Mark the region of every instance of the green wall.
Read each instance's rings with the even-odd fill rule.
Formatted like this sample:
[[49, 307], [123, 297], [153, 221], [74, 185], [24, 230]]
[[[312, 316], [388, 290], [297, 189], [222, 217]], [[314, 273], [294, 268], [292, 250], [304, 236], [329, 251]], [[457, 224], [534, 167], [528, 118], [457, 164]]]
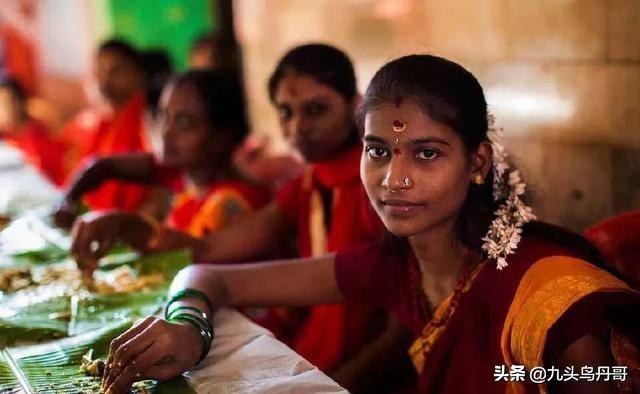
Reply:
[[171, 56], [175, 69], [182, 70], [186, 67], [188, 52], [192, 40], [202, 33], [215, 28], [216, 22], [215, 2], [210, 0], [108, 0], [108, 9], [112, 35], [129, 40], [133, 44], [140, 49], [148, 49], [161, 48], [167, 50]]

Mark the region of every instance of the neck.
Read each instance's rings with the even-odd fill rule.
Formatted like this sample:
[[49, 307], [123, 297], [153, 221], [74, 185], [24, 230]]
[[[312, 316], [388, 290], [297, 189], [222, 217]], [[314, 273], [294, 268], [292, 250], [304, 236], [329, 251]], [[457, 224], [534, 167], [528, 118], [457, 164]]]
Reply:
[[408, 241], [419, 264], [423, 276], [428, 276], [432, 278], [456, 278], [463, 264], [466, 253], [466, 248], [458, 241], [455, 231], [455, 223], [451, 223], [436, 229], [409, 237]]
[[235, 177], [233, 168], [214, 165], [207, 165], [209, 166], [196, 167], [185, 171], [185, 180], [188, 186], [194, 189], [198, 195], [204, 195], [207, 191], [212, 183]]

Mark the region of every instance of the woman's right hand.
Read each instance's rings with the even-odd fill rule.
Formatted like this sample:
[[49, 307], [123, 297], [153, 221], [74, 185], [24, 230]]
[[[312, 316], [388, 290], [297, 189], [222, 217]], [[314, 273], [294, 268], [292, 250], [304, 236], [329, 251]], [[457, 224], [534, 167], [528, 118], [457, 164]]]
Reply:
[[145, 251], [149, 241], [153, 233], [153, 229], [140, 217], [136, 215], [113, 211], [109, 212], [90, 212], [80, 217], [75, 221], [72, 231], [72, 241], [71, 252], [79, 267], [84, 273], [91, 275], [97, 269], [99, 259], [105, 256], [118, 240], [122, 241], [139, 250]]
[[130, 329], [112, 341], [102, 383], [104, 389], [108, 394], [128, 393], [132, 384], [140, 380], [149, 379], [166, 380], [179, 375], [190, 369], [197, 363], [202, 351], [202, 342], [197, 331], [192, 325], [185, 323], [171, 322], [155, 317], [148, 317], [139, 322]]

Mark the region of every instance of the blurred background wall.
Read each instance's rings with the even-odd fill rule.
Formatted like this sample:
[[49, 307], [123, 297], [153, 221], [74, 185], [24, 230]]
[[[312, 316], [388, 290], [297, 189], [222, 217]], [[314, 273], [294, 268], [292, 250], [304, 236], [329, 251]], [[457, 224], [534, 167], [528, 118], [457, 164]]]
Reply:
[[[532, 185], [539, 217], [579, 230], [614, 213], [640, 208], [640, 0], [234, 0], [233, 5], [236, 34], [241, 45], [245, 78], [254, 132], [268, 137], [276, 150], [286, 148], [278, 132], [277, 118], [266, 97], [266, 79], [280, 56], [293, 45], [314, 41], [329, 42], [347, 51], [355, 62], [362, 92], [376, 69], [392, 58], [409, 53], [433, 53], [456, 60], [472, 71], [481, 81], [498, 124], [503, 127], [513, 155]], [[0, 32], [26, 54], [10, 61], [26, 63], [33, 71], [26, 76], [43, 104], [38, 110], [54, 124], [59, 124], [92, 99], [91, 70], [93, 50], [99, 41], [114, 34], [128, 39], [143, 49], [165, 47], [179, 70], [184, 66], [190, 41], [199, 34], [218, 27], [219, 2], [215, 0], [2, 0], [0, 7]], [[2, 52], [2, 64], [8, 64], [6, 51]]]

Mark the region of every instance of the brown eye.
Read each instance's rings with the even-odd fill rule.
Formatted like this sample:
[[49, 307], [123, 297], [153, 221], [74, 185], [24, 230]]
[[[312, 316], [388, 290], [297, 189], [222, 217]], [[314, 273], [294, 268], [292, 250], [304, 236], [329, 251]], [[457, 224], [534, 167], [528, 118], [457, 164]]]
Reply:
[[388, 157], [388, 150], [384, 148], [371, 146], [366, 148], [366, 152], [369, 157], [374, 159], [378, 159], [386, 157]]
[[419, 159], [426, 160], [433, 160], [437, 158], [440, 154], [437, 150], [431, 149], [424, 149], [419, 152], [418, 152], [417, 156]]
[[326, 111], [327, 107], [327, 106], [323, 104], [313, 103], [308, 103], [305, 108], [307, 115], [312, 116], [317, 116], [322, 114]]
[[287, 107], [279, 107], [278, 111], [279, 117], [280, 119], [284, 121], [289, 120], [292, 116], [292, 112], [291, 108]]

